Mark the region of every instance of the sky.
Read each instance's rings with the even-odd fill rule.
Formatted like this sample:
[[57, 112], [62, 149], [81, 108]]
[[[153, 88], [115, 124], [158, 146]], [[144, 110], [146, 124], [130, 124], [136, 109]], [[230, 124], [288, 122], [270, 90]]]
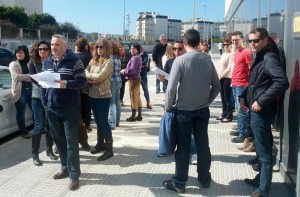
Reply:
[[[93, 32], [106, 33], [123, 34], [124, 4], [124, 0], [44, 0], [44, 12], [54, 16], [57, 22], [61, 23], [66, 21], [72, 23], [80, 29], [81, 31], [89, 33]], [[128, 14], [131, 22], [129, 27], [130, 33], [135, 35], [136, 21], [139, 15], [139, 12], [145, 12], [147, 11], [162, 15], [171, 17], [173, 19], [178, 19], [183, 21], [183, 22], [193, 18], [193, 0], [125, 0], [125, 14]], [[201, 4], [206, 4], [206, 18], [213, 21], [223, 20], [224, 16], [225, 4], [224, 0], [195, 0], [195, 18], [204, 18], [205, 6], [201, 6]], [[127, 25], [127, 20], [125, 20], [125, 25]]]

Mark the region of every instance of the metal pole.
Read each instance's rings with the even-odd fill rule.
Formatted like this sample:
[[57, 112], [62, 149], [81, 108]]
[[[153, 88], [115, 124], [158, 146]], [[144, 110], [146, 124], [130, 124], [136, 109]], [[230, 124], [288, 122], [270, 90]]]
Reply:
[[204, 31], [203, 29], [204, 33], [204, 40], [206, 40], [206, 29], [205, 25], [206, 11], [206, 4], [201, 4], [201, 6], [204, 6]]
[[261, 0], [258, 0], [258, 12], [257, 23], [257, 27], [261, 27]]
[[270, 5], [270, 0], [268, 0], [268, 13], [267, 26], [267, 30], [269, 33], [270, 29], [270, 14], [271, 10]]
[[125, 35], [126, 37], [125, 32], [125, 0], [124, 1], [124, 6], [123, 15], [124, 13], [123, 18], [123, 41], [125, 41]]
[[194, 28], [195, 14], [195, 0], [193, 0], [193, 14], [192, 25], [193, 30]]

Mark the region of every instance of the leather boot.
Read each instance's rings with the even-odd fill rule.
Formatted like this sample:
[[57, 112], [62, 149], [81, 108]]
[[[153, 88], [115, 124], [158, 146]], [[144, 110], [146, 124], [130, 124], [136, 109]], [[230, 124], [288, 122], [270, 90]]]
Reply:
[[53, 152], [52, 145], [53, 147], [53, 141], [52, 136], [50, 131], [48, 130], [46, 133], [46, 152], [47, 156], [49, 156], [51, 160], [55, 160], [59, 159], [57, 157]]
[[126, 121], [133, 122], [135, 121], [136, 116], [136, 112], [137, 110], [136, 109], [132, 109], [132, 113], [131, 117], [127, 118]]
[[106, 147], [104, 143], [104, 139], [102, 133], [100, 129], [98, 129], [97, 132], [97, 143], [95, 147], [90, 150], [91, 154], [96, 154], [106, 150]]
[[138, 116], [134, 119], [137, 121], [142, 121], [143, 117], [142, 119], [142, 109], [140, 106], [138, 109]]
[[249, 137], [245, 138], [244, 142], [236, 147], [240, 150], [242, 150], [250, 146], [250, 142], [252, 142], [253, 141], [252, 137]]
[[41, 134], [35, 134], [37, 135], [32, 135], [32, 153], [33, 161], [34, 165], [39, 166], [43, 165], [42, 164], [39, 158], [39, 150], [40, 146]]
[[152, 109], [152, 105], [149, 99], [147, 102], [147, 109]]
[[255, 150], [254, 142], [250, 142], [250, 144], [247, 148], [243, 149], [243, 152], [254, 152]]
[[106, 148], [106, 149], [104, 153], [104, 154], [97, 158], [99, 159], [96, 160], [100, 161], [103, 161], [108, 159], [114, 156], [113, 149], [113, 141], [111, 140], [106, 140], [105, 144]]

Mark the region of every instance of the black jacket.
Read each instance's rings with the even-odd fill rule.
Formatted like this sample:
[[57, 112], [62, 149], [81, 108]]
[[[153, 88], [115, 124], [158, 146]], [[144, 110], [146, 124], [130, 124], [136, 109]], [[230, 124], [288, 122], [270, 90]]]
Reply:
[[269, 52], [267, 48], [263, 48], [257, 52], [256, 56], [250, 69], [249, 84], [248, 88], [244, 92], [240, 97], [245, 98], [245, 102], [250, 111], [251, 110], [251, 106], [256, 100], [262, 108], [259, 113], [268, 114], [275, 114], [277, 107], [277, 98], [285, 92], [289, 86], [289, 82], [282, 66], [279, 59], [279, 56], [272, 52]]

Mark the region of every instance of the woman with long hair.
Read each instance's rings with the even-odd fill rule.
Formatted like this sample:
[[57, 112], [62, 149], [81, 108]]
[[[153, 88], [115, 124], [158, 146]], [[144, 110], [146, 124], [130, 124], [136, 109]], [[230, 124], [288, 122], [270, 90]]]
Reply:
[[109, 43], [107, 39], [101, 38], [96, 42], [93, 57], [88, 66], [86, 70], [86, 76], [88, 80], [89, 86], [89, 92], [90, 102], [96, 124], [97, 124], [97, 143], [95, 147], [91, 150], [91, 154], [95, 154], [105, 150], [104, 154], [98, 157], [98, 161], [102, 161], [114, 156], [113, 155], [113, 141], [111, 128], [108, 122], [108, 117], [110, 102], [112, 96], [110, 86], [110, 79], [113, 73], [114, 64], [111, 58], [111, 48]]
[[[47, 121], [48, 122], [43, 105], [42, 106], [40, 87], [36, 81], [32, 80], [32, 107], [34, 118], [34, 127], [32, 137], [32, 153], [33, 161], [34, 165], [40, 166], [42, 164], [39, 158], [39, 152], [41, 136], [43, 128], [47, 128], [46, 131], [46, 152], [47, 156], [49, 156], [51, 160], [57, 160], [57, 158], [54, 154], [52, 149], [53, 141], [51, 133], [48, 127]], [[50, 54], [51, 47], [49, 42], [45, 41], [39, 41], [32, 50], [31, 61], [29, 66], [29, 70], [31, 75], [36, 74], [42, 72], [43, 63]]]
[[32, 87], [31, 80], [29, 74], [29, 65], [28, 65], [30, 58], [29, 52], [27, 47], [23, 45], [17, 47], [15, 51], [15, 55], [16, 59], [9, 64], [9, 70], [11, 74], [12, 80], [12, 86], [11, 90], [12, 92], [12, 96], [11, 101], [15, 104], [16, 112], [16, 118], [19, 129], [22, 137], [25, 138], [31, 138], [31, 136], [27, 130], [25, 124], [25, 117], [26, 103], [32, 111], [31, 103], [32, 91]]

